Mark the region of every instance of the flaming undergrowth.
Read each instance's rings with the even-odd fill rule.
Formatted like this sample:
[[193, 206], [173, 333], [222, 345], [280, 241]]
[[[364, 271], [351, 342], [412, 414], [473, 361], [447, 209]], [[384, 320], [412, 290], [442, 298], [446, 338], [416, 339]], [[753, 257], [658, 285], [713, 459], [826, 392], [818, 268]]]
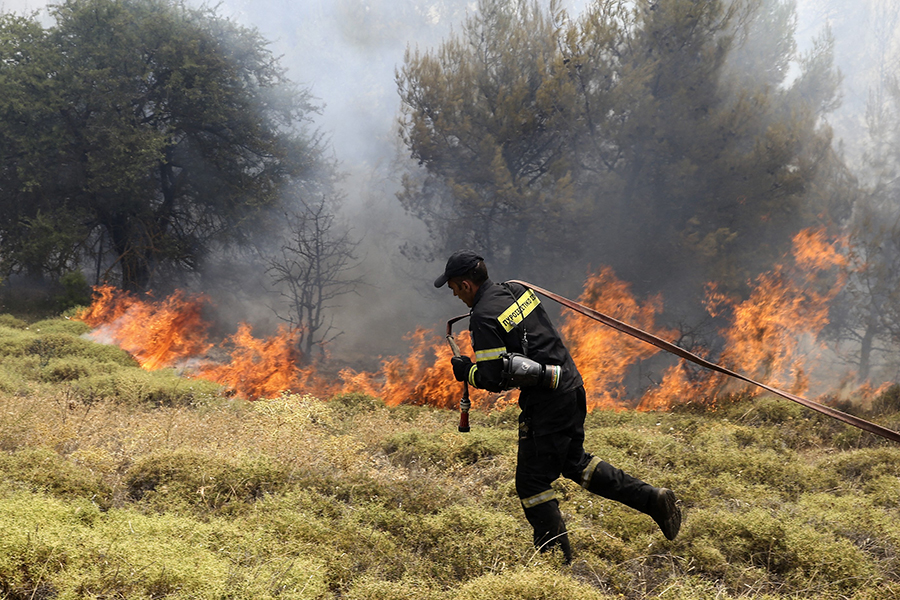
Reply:
[[[776, 398], [736, 396], [714, 408], [687, 405], [673, 412], [594, 411], [588, 418], [586, 446], [603, 458], [648, 481], [676, 489], [683, 501], [687, 520], [677, 541], [667, 543], [646, 516], [587, 493], [568, 480], [557, 483], [576, 554], [575, 564], [564, 567], [556, 555], [536, 555], [513, 486], [517, 409], [472, 412], [472, 433], [456, 433], [454, 412], [427, 406], [389, 405], [366, 393], [342, 394], [326, 400], [298, 393], [252, 402], [221, 396], [210, 381], [179, 378], [170, 370], [145, 371], [122, 350], [81, 339], [85, 324], [61, 319], [30, 324], [0, 317], [0, 535], [0, 596], [7, 598], [344, 598], [359, 599], [540, 598], [551, 599], [662, 598], [877, 599], [900, 595], [900, 448]], [[858, 410], [893, 428], [900, 426], [900, 388], [894, 386]]]

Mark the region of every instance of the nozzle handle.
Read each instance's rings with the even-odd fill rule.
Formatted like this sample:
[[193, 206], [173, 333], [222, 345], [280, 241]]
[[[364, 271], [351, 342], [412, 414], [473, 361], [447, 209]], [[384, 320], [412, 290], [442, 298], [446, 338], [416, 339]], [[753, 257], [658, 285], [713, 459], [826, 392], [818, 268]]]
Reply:
[[[471, 405], [468, 392], [468, 383], [463, 381], [463, 395], [460, 401], [460, 413], [458, 429], [459, 432], [470, 432], [469, 419], [469, 412]], [[452, 334], [452, 327], [454, 323], [469, 316], [469, 314], [465, 314], [453, 318], [448, 321], [446, 337], [450, 346], [454, 356], [461, 356], [460, 350]]]
[[460, 415], [458, 429], [459, 432], [470, 432], [469, 419], [470, 401], [468, 397], [468, 387], [465, 383], [465, 388], [463, 397], [460, 401]]

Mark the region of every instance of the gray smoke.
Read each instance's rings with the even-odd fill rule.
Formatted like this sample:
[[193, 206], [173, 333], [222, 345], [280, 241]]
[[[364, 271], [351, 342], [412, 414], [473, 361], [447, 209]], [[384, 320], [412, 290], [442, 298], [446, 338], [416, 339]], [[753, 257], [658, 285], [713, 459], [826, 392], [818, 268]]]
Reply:
[[[434, 290], [430, 282], [442, 269], [443, 259], [430, 263], [408, 260], [399, 249], [404, 242], [415, 242], [426, 234], [422, 225], [404, 214], [396, 198], [400, 174], [410, 161], [396, 134], [399, 103], [394, 76], [407, 48], [435, 48], [477, 5], [469, 0], [433, 0], [424, 3], [405, 0], [228, 0], [219, 4], [219, 13], [260, 30], [295, 82], [309, 88], [323, 108], [314, 124], [324, 133], [345, 176], [339, 185], [344, 197], [341, 217], [361, 241], [359, 274], [366, 282], [355, 296], [347, 296], [335, 314], [335, 327], [346, 332], [333, 344], [333, 353], [349, 361], [404, 351], [403, 336], [418, 326], [435, 327], [465, 309], [446, 289]], [[837, 142], [856, 165], [864, 152], [866, 103], [872, 93], [877, 93], [880, 71], [897, 54], [896, 9], [892, 0], [797, 0], [797, 44], [801, 50], [809, 47], [828, 25], [836, 39], [835, 60], [844, 77], [842, 88], [843, 106], [829, 117]], [[0, 9], [17, 12], [46, 11], [45, 3], [38, 0], [0, 0]], [[589, 0], [569, 0], [562, 4], [575, 16]], [[518, 273], [494, 273], [495, 279], [517, 277]]]

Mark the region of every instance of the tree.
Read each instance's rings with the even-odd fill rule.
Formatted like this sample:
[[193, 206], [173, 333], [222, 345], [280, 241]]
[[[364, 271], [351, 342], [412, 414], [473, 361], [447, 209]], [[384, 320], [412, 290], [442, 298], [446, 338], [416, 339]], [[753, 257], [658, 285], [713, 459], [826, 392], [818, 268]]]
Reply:
[[4, 275], [16, 270], [36, 277], [46, 271], [57, 278], [74, 267], [88, 230], [78, 207], [69, 205], [52, 205], [61, 178], [56, 168], [61, 159], [58, 145], [61, 134], [58, 116], [65, 107], [60, 93], [56, 57], [50, 47], [48, 35], [36, 21], [9, 14], [0, 15], [0, 140], [0, 214], [0, 257]]
[[[308, 94], [291, 83], [259, 33], [219, 17], [213, 8], [192, 9], [166, 0], [69, 0], [51, 11], [57, 23], [47, 30], [26, 19], [5, 17], [0, 28], [5, 60], [0, 61], [0, 85], [17, 93], [15, 102], [4, 102], [4, 133], [14, 142], [0, 150], [2, 210], [0, 237], [5, 271], [54, 271], [100, 252], [111, 255], [113, 268], [126, 289], [146, 288], [159, 266], [173, 266], [185, 271], [197, 270], [213, 247], [245, 241], [268, 207], [278, 204], [283, 186], [310, 176], [319, 156], [318, 139], [304, 130], [303, 123], [313, 109]], [[61, 231], [51, 248], [36, 248], [28, 231], [37, 224]]]
[[[837, 198], [818, 177], [838, 170], [822, 168], [838, 161], [831, 149], [831, 132], [821, 118], [835, 107], [838, 76], [831, 64], [832, 41], [827, 32], [812, 52], [798, 57], [793, 39], [795, 21], [792, 3], [775, 0], [669, 0], [607, 0], [591, 3], [580, 17], [573, 19], [554, 5], [544, 12], [535, 3], [483, 0], [458, 36], [452, 37], [434, 52], [409, 54], [397, 80], [405, 109], [400, 134], [422, 169], [407, 178], [401, 202], [428, 225], [442, 253], [463, 245], [476, 245], [497, 262], [524, 265], [543, 259], [557, 267], [577, 261], [611, 265], [642, 294], [663, 291], [695, 304], [706, 281], [715, 280], [729, 293], [747, 293], [746, 282], [785, 253], [795, 230], [834, 217], [820, 200]], [[790, 64], [799, 65], [799, 75], [788, 80]]]
[[[793, 232], [814, 220], [821, 207], [813, 206], [808, 193], [822, 163], [830, 157], [830, 131], [819, 119], [832, 108], [838, 79], [830, 66], [830, 40], [827, 36], [808, 57], [795, 56], [792, 5], [775, 0], [736, 2], [677, 0], [666, 2], [596, 2], [568, 33], [564, 50], [582, 102], [576, 148], [584, 173], [579, 187], [594, 198], [594, 211], [589, 218], [601, 226], [594, 251], [643, 292], [683, 289], [688, 297], [697, 296], [702, 283], [713, 280], [732, 293], [746, 292], [745, 283], [760, 270], [766, 269], [788, 249]], [[798, 60], [801, 74], [788, 84], [788, 64]]]
[[287, 301], [289, 313], [279, 316], [297, 332], [299, 346], [306, 360], [313, 360], [313, 350], [317, 348], [323, 353], [325, 345], [339, 335], [328, 315], [329, 310], [336, 307], [334, 301], [341, 296], [354, 292], [360, 279], [348, 276], [358, 263], [354, 252], [359, 242], [351, 237], [351, 232], [336, 222], [337, 198], [324, 194], [314, 201], [305, 200], [302, 196], [297, 198], [297, 209], [285, 214], [285, 240], [277, 254], [269, 259], [267, 271], [281, 296]]
[[574, 247], [569, 241], [572, 197], [568, 178], [565, 129], [559, 122], [564, 100], [572, 94], [571, 83], [566, 79], [552, 18], [533, 0], [507, 2], [481, 0], [459, 34], [451, 37], [436, 51], [408, 51], [397, 79], [403, 105], [401, 136], [422, 170], [404, 178], [400, 199], [406, 209], [425, 222], [434, 238], [434, 245], [424, 250], [443, 254], [450, 248], [477, 247], [495, 265], [549, 263]]
[[857, 367], [858, 381], [869, 382], [874, 368], [893, 356], [896, 367], [896, 354], [900, 344], [900, 149], [900, 71], [895, 67], [896, 56], [893, 51], [896, 26], [900, 21], [900, 7], [884, 4], [878, 12], [872, 28], [875, 33], [874, 70], [878, 75], [870, 89], [866, 118], [868, 136], [853, 213], [846, 225], [845, 232], [849, 242], [848, 282], [831, 311], [831, 324], [826, 333], [833, 340], [851, 348], [846, 357]]

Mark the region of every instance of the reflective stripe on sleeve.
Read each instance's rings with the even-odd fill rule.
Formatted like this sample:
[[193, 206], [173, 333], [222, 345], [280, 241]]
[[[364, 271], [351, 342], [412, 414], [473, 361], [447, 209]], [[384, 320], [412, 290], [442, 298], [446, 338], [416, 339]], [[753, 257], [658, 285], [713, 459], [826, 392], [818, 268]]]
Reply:
[[524, 508], [530, 508], [552, 500], [556, 499], [556, 493], [552, 488], [539, 494], [526, 498], [520, 500]]
[[502, 347], [482, 350], [475, 352], [477, 362], [499, 359], [503, 353], [507, 352], [506, 346]]
[[586, 489], [588, 489], [591, 481], [592, 476], [597, 466], [603, 461], [598, 457], [594, 456], [584, 470], [582, 474], [582, 479], [581, 486]]
[[477, 371], [477, 364], [473, 364], [470, 368], [468, 375], [468, 381], [469, 385], [475, 386], [475, 375]]

